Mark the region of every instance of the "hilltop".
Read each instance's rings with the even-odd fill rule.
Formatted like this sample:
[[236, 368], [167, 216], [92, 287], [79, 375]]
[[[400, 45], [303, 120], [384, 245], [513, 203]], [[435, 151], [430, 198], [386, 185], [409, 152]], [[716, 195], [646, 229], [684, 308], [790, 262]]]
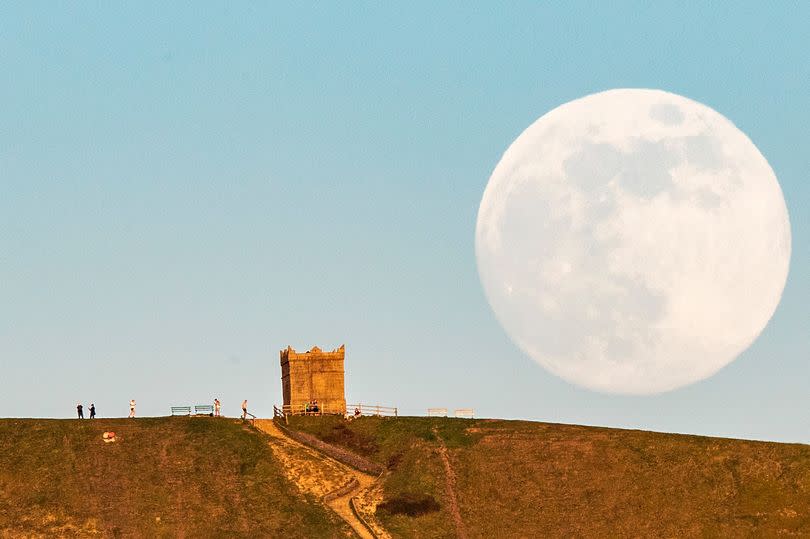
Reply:
[[[362, 418], [351, 421], [329, 417], [291, 417], [289, 427], [295, 436], [320, 440], [340, 453], [385, 470], [365, 501], [376, 506], [375, 520], [394, 537], [560, 537], [761, 536], [810, 534], [810, 446], [517, 421], [434, 418]], [[347, 473], [319, 453], [268, 435], [237, 420], [186, 417], [125, 420], [0, 420], [0, 537], [37, 536], [121, 537], [348, 537], [352, 529], [329, 508], [323, 494], [344, 483]], [[104, 445], [102, 432], [115, 430], [119, 442]]]

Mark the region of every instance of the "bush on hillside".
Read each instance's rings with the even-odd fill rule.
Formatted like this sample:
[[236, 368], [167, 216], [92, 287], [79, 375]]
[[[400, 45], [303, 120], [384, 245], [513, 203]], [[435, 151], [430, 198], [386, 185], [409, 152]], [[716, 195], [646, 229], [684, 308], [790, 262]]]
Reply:
[[402, 514], [413, 517], [422, 515], [433, 512], [439, 511], [440, 506], [433, 496], [426, 495], [405, 494], [385, 501], [378, 505], [377, 509], [393, 515]]

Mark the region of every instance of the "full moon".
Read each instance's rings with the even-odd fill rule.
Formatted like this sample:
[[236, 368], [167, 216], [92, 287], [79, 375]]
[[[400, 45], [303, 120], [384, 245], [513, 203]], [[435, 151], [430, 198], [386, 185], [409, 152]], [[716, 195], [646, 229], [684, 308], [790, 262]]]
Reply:
[[509, 147], [492, 173], [481, 202], [476, 227], [476, 254], [480, 277], [488, 300], [504, 329], [519, 348], [549, 371], [574, 384], [607, 393], [649, 394], [667, 391], [710, 377], [749, 347], [770, 320], [780, 300], [788, 272], [791, 250], [790, 226], [784, 198], [774, 172], [751, 140], [721, 114], [698, 102], [660, 90], [616, 89], [587, 96], [559, 106], [534, 122]]

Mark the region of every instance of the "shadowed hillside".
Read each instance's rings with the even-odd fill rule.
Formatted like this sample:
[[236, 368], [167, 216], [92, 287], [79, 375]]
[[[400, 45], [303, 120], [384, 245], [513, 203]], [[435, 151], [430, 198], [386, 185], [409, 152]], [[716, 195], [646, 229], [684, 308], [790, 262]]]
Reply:
[[378, 507], [378, 518], [395, 537], [610, 537], [713, 536], [736, 537], [810, 534], [810, 446], [747, 441], [624, 430], [512, 421], [423, 418], [363, 418], [349, 423], [336, 418], [291, 417], [291, 426], [381, 463], [388, 469], [384, 482], [384, 503]]
[[[305, 497], [286, 479], [264, 436], [232, 420], [207, 418], [160, 418], [128, 420], [0, 420], [0, 537], [41, 536], [158, 537], [344, 537], [351, 532], [333, 513], [310, 497]], [[101, 433], [108, 430], [119, 435], [117, 443], [104, 444]]]

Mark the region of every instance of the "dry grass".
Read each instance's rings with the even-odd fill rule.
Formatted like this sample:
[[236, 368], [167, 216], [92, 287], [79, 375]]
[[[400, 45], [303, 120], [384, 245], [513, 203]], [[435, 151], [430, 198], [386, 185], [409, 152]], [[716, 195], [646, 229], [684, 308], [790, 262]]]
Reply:
[[[438, 436], [445, 441], [455, 480], [455, 493], [466, 533], [471, 537], [721, 537], [810, 535], [810, 446], [747, 441], [610, 429], [513, 421], [430, 418], [365, 418], [347, 423], [333, 418], [295, 418], [294, 427], [347, 447], [366, 448], [364, 455], [390, 468], [384, 484], [384, 506], [403, 510], [380, 511], [377, 516], [395, 537], [454, 537], [456, 533], [448, 500]], [[431, 497], [439, 503], [440, 511], [407, 511], [410, 501], [419, 500], [429, 507]]]
[[[455, 537], [461, 528], [470, 537], [729, 537], [810, 536], [810, 446], [511, 421], [432, 418], [364, 418], [347, 423], [338, 418], [294, 417], [292, 427], [356, 452], [386, 468], [382, 484], [357, 497], [361, 513], [380, 503], [376, 516], [393, 537]], [[270, 438], [238, 422], [208, 418], [165, 418], [129, 420], [0, 420], [0, 537], [345, 537], [350, 529], [317, 499], [317, 492], [297, 489], [287, 478]], [[100, 435], [108, 429], [118, 433], [119, 443], [104, 444]], [[462, 526], [455, 522], [448, 490], [454, 493]]]
[[[105, 537], [345, 537], [347, 526], [312, 497], [305, 497], [287, 481], [264, 436], [233, 420], [206, 418], [163, 418], [127, 420], [0, 420], [0, 536], [13, 537], [61, 536]], [[119, 442], [104, 445], [101, 434], [108, 429], [117, 433]]]

